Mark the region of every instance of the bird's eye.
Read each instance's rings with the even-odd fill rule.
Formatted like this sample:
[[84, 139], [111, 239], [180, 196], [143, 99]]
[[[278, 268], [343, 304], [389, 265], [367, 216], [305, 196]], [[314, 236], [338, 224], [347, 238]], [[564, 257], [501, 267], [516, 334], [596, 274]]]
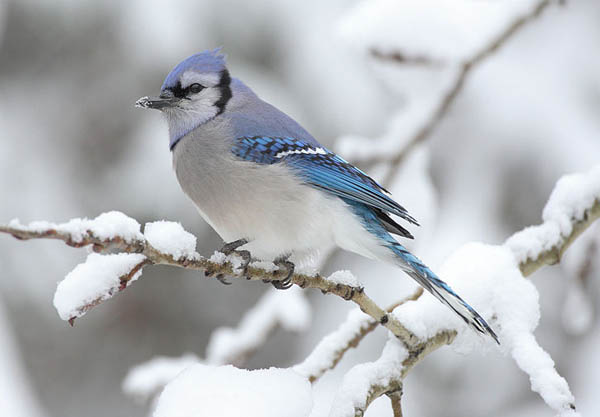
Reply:
[[200, 92], [204, 87], [201, 85], [197, 83], [196, 83], [189, 85], [189, 90], [190, 92], [195, 94]]

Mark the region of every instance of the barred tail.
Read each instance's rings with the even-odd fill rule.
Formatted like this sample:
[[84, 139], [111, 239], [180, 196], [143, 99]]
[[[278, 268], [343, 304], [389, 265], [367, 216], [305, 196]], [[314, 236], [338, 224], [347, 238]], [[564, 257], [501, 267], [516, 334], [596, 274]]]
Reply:
[[483, 318], [445, 283], [416, 257], [406, 250], [402, 245], [395, 243], [388, 246], [398, 258], [398, 262], [401, 268], [424, 288], [450, 308], [468, 324], [471, 328], [480, 333], [489, 335], [499, 344], [498, 337]]

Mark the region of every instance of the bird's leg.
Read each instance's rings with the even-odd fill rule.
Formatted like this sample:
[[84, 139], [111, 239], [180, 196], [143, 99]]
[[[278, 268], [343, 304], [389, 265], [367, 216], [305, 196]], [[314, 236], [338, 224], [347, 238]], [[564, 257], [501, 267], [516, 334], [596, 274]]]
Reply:
[[288, 260], [290, 256], [290, 254], [276, 258], [273, 263], [281, 269], [286, 271], [287, 273], [286, 277], [283, 280], [271, 281], [272, 285], [277, 289], [282, 290], [291, 288], [292, 286], [291, 278], [294, 273], [295, 267], [294, 263]]
[[[248, 239], [238, 239], [238, 240], [231, 242], [226, 243], [219, 251], [227, 256], [234, 253], [241, 257], [243, 261], [240, 267], [243, 271], [243, 275], [246, 276], [248, 266], [251, 261], [251, 255], [249, 251], [245, 250], [238, 250], [236, 249], [248, 243]], [[225, 279], [224, 274], [219, 274], [215, 277], [223, 284], [226, 285], [230, 285], [231, 283]], [[206, 276], [212, 275], [211, 271], [205, 271]]]

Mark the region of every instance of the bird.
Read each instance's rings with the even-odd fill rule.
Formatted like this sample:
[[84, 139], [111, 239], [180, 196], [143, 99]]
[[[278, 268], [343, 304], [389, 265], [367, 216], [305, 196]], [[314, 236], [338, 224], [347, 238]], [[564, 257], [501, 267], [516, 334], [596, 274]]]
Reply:
[[221, 251], [227, 254], [237, 252], [243, 257], [247, 267], [251, 256], [256, 259], [271, 260], [289, 272], [285, 281], [272, 281], [277, 289], [290, 288], [295, 262], [313, 254], [319, 249], [336, 246], [368, 258], [393, 264], [398, 267], [453, 311], [469, 326], [480, 334], [489, 335], [498, 343], [498, 337], [485, 320], [429, 268], [392, 236], [413, 239], [412, 234], [390, 216], [396, 216], [409, 224], [418, 225], [417, 221], [380, 185], [365, 173], [322, 145], [296, 121], [272, 105], [262, 100], [242, 81], [231, 76], [220, 48], [196, 53], [177, 64], [165, 78], [158, 96], [141, 98], [135, 103], [138, 107], [160, 110], [166, 119], [174, 171], [182, 189], [195, 205], [201, 216], [220, 236], [226, 243]]

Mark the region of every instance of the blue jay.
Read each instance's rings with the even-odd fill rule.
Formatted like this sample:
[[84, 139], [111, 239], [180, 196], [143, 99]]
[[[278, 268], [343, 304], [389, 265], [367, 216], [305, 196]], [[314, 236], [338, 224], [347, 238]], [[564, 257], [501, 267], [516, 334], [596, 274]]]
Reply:
[[[178, 64], [165, 79], [158, 97], [139, 99], [136, 106], [160, 110], [167, 119], [174, 170], [182, 189], [194, 203], [204, 219], [227, 243], [222, 251], [230, 253], [242, 246], [244, 250], [237, 251], [249, 261], [249, 252], [258, 259], [273, 260], [293, 273], [293, 264], [287, 258], [298, 260], [317, 249], [334, 245], [369, 258], [392, 263], [400, 268], [456, 313], [472, 328], [497, 340], [496, 335], [483, 318], [421, 261], [404, 248], [391, 234], [412, 239], [410, 232], [390, 217], [395, 215], [412, 224], [418, 225], [403, 206], [394, 201], [386, 190], [366, 174], [323, 146], [293, 119], [261, 99], [241, 81], [230, 76], [220, 49], [194, 54]], [[289, 280], [273, 283], [280, 289], [291, 285]]]

